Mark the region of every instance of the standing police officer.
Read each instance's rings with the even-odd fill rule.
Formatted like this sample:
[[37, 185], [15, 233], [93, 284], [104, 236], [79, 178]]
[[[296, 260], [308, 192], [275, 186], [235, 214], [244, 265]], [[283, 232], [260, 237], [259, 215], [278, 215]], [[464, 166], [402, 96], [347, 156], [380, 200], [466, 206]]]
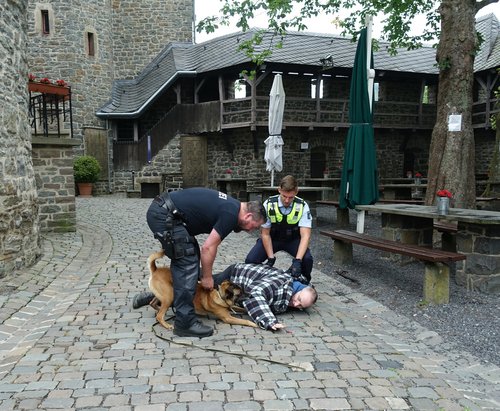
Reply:
[[261, 236], [246, 257], [245, 263], [262, 263], [267, 257], [267, 264], [273, 266], [276, 260], [275, 253], [279, 251], [285, 251], [294, 257], [290, 269], [292, 276], [296, 278], [305, 277], [305, 282], [309, 283], [311, 279], [311, 273], [313, 265], [313, 259], [309, 249], [312, 225], [312, 218], [308, 204], [302, 199], [297, 197], [298, 187], [296, 179], [292, 175], [287, 175], [281, 181], [278, 189], [279, 195], [271, 196], [264, 204], [268, 218], [265, 224], [261, 226]]
[[[218, 247], [224, 238], [233, 231], [251, 231], [262, 225], [266, 220], [265, 211], [260, 202], [241, 202], [219, 191], [203, 188], [191, 188], [163, 194], [155, 198], [147, 212], [147, 222], [154, 235], [160, 242], [165, 253], [171, 260], [170, 266], [174, 289], [174, 303], [175, 311], [174, 334], [181, 336], [207, 337], [213, 334], [213, 328], [202, 323], [196, 318], [193, 303], [196, 287], [200, 274], [200, 261], [201, 263], [201, 285], [208, 290], [213, 288], [212, 270]], [[142, 293], [134, 298], [134, 308], [147, 304], [154, 296], [150, 293]], [[202, 233], [209, 234], [200, 249], [195, 236]]]

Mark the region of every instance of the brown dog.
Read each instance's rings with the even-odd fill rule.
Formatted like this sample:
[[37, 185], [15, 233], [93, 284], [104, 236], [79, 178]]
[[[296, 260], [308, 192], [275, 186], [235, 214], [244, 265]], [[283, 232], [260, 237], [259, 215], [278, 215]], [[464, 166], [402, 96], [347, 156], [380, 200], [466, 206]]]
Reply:
[[[242, 289], [226, 280], [216, 289], [209, 291], [205, 290], [198, 282], [193, 303], [197, 314], [213, 314], [222, 321], [229, 324], [242, 325], [253, 327], [258, 327], [255, 323], [249, 320], [233, 317], [230, 312], [235, 302], [242, 294]], [[165, 256], [162, 249], [161, 251], [151, 254], [147, 260], [150, 273], [149, 282], [149, 287], [155, 296], [150, 304], [157, 312], [156, 319], [161, 325], [167, 329], [172, 329], [173, 327], [165, 321], [165, 314], [173, 302], [174, 298], [173, 282], [171, 272], [168, 267], [156, 267], [156, 260]]]

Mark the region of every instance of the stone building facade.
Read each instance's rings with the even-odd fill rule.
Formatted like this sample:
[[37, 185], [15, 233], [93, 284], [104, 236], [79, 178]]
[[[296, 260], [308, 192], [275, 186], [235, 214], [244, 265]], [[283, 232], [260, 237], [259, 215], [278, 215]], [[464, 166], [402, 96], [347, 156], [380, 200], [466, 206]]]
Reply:
[[33, 263], [40, 253], [37, 194], [34, 171], [31, 156], [31, 146], [28, 116], [28, 93], [24, 73], [27, 73], [26, 48], [26, 33], [27, 21], [26, 16], [27, 0], [21, 0], [14, 2], [0, 2], [0, 60], [2, 64], [2, 85], [0, 92], [1, 107], [0, 113], [0, 278], [14, 269]]
[[[39, 77], [47, 77], [51, 79], [64, 79], [72, 87], [74, 138], [85, 138], [85, 127], [100, 127], [105, 128], [105, 124], [95, 116], [95, 110], [109, 99], [112, 83], [115, 79], [134, 78], [143, 67], [157, 55], [169, 41], [192, 41], [193, 0], [113, 0], [109, 1], [87, 0], [75, 6], [74, 1], [54, 0], [40, 2], [30, 0], [28, 10], [28, 63], [30, 72]], [[48, 13], [49, 29], [47, 34], [43, 29], [43, 15]], [[93, 52], [89, 51], [89, 44], [93, 44]]]
[[[115, 189], [112, 185], [113, 171], [108, 161], [112, 156], [105, 152], [110, 148], [111, 134], [109, 125], [95, 116], [95, 109], [108, 100], [114, 79], [134, 78], [147, 62], [153, 59], [167, 42], [174, 41], [192, 41], [193, 0], [177, 1], [147, 0], [142, 1], [118, 0], [109, 1], [89, 0], [75, 7], [74, 2], [52, 0], [43, 2], [29, 1], [27, 10], [28, 32], [28, 46], [27, 53], [29, 70], [37, 79], [48, 77], [53, 82], [57, 79], [63, 79], [71, 86], [72, 122], [72, 134], [67, 121], [59, 137], [33, 135], [33, 155], [40, 199], [41, 230], [60, 231], [75, 229], [75, 188], [72, 172], [72, 163], [75, 155], [86, 154], [94, 155], [99, 159], [102, 169], [102, 180], [95, 185], [94, 193], [106, 193]], [[99, 145], [96, 141], [105, 143]]]
[[[0, 56], [4, 86], [0, 92], [2, 102], [0, 135], [0, 277], [14, 269], [33, 263], [40, 252], [39, 230], [56, 231], [74, 230], [76, 221], [74, 196], [75, 192], [72, 167], [74, 156], [87, 150], [87, 136], [100, 130], [107, 140], [109, 131], [106, 122], [95, 117], [95, 109], [109, 99], [112, 83], [115, 79], [132, 78], [170, 41], [191, 41], [195, 3], [191, 0], [112, 0], [108, 1], [90, 0], [83, 2], [60, 0], [35, 1], [18, 0], [13, 2], [0, 2]], [[59, 137], [31, 134], [29, 113], [28, 72], [39, 78], [48, 77], [52, 82], [61, 78], [71, 85], [72, 93], [73, 134], [67, 120]], [[108, 184], [101, 184], [101, 192], [109, 188]]]

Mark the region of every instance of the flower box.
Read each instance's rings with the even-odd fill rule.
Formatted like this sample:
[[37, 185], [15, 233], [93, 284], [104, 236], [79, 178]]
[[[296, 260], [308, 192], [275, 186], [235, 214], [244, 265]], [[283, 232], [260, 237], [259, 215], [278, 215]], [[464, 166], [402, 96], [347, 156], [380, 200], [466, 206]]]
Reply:
[[30, 81], [28, 84], [28, 88], [30, 92], [35, 92], [47, 94], [52, 94], [64, 96], [70, 96], [70, 88], [66, 86], [63, 86], [38, 82]]

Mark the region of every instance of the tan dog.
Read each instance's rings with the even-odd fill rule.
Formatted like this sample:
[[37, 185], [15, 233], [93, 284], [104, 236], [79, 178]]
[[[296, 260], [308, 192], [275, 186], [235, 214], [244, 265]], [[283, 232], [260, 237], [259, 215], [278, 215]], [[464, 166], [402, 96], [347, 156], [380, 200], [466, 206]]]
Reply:
[[[243, 293], [242, 289], [226, 280], [216, 289], [209, 291], [205, 290], [198, 282], [193, 303], [197, 314], [213, 314], [222, 321], [229, 324], [242, 325], [253, 327], [258, 327], [255, 323], [249, 320], [237, 318], [231, 315], [230, 310], [233, 306], [238, 298]], [[155, 297], [150, 304], [157, 312], [156, 319], [161, 325], [167, 329], [172, 329], [173, 327], [165, 321], [165, 315], [167, 311], [172, 304], [174, 299], [174, 294], [171, 270], [167, 267], [156, 267], [156, 260], [162, 258], [164, 255], [163, 249], [159, 252], [151, 254], [148, 259], [148, 266], [150, 271], [149, 286]]]

